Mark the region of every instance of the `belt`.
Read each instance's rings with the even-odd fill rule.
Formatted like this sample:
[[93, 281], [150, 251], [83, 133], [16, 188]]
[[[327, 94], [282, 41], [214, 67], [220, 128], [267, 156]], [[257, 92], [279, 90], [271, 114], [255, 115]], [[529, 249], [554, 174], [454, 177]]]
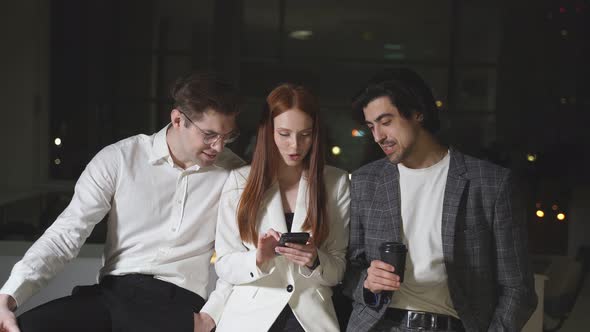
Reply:
[[393, 308], [388, 308], [385, 314], [385, 318], [391, 321], [398, 322], [409, 328], [418, 328], [432, 330], [442, 330], [465, 331], [462, 322], [458, 319], [454, 317], [446, 315], [427, 312], [416, 311]]

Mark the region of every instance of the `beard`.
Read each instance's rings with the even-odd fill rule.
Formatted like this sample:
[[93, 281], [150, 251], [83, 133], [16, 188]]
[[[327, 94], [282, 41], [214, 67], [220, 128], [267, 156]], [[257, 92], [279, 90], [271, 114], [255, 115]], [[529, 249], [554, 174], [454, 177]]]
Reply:
[[396, 141], [392, 140], [388, 141], [386, 141], [379, 143], [380, 146], [383, 151], [384, 152], [391, 163], [396, 164], [400, 163], [404, 158], [405, 154], [400, 150], [400, 146], [399, 145]]
[[[393, 164], [398, 164], [403, 162], [407, 157], [411, 153], [409, 148], [402, 149], [398, 142], [394, 141], [387, 141], [379, 144], [379, 145], [389, 160]], [[390, 151], [388, 151], [388, 148], [394, 148]]]

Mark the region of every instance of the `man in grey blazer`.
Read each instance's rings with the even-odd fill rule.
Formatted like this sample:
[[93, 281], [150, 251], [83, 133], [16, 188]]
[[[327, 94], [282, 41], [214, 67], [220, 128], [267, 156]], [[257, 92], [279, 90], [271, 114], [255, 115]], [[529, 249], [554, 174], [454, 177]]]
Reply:
[[[368, 164], [353, 173], [351, 191], [351, 226], [348, 253], [348, 267], [344, 282], [345, 291], [353, 300], [353, 310], [347, 331], [519, 331], [535, 309], [537, 302], [527, 249], [524, 218], [513, 211], [511, 177], [509, 170], [466, 155], [439, 142], [435, 135], [439, 127], [438, 111], [430, 87], [414, 72], [407, 69], [398, 69], [372, 79], [353, 101], [355, 112], [370, 129], [375, 140], [386, 154], [386, 158]], [[390, 241], [403, 242], [408, 248], [404, 278], [401, 283], [395, 267], [380, 261], [379, 244]]]

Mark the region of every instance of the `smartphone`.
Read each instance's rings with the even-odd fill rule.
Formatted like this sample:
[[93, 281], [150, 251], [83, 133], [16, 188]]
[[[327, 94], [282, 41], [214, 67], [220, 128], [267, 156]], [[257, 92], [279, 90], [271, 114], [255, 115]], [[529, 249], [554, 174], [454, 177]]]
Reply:
[[309, 233], [305, 232], [292, 232], [288, 233], [283, 233], [280, 238], [279, 243], [278, 245], [284, 247], [286, 243], [306, 244], [308, 241], [310, 236]]

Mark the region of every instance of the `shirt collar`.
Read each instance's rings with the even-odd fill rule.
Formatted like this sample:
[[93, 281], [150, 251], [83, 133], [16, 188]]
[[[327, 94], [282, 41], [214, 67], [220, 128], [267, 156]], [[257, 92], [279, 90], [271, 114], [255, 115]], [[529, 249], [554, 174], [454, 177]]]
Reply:
[[[174, 162], [170, 153], [167, 142], [167, 130], [172, 126], [169, 124], [156, 133], [152, 143], [151, 156], [148, 163], [154, 165], [162, 161], [168, 162], [173, 167], [175, 167]], [[196, 171], [200, 169], [204, 170], [209, 168], [226, 169], [230, 169], [237, 168], [245, 164], [243, 160], [229, 149], [226, 146], [213, 165], [205, 167], [200, 167], [199, 165], [195, 165], [187, 169]]]
[[159, 161], [164, 160], [171, 162], [172, 160], [168, 147], [167, 143], [166, 138], [167, 131], [171, 124], [169, 124], [155, 134], [153, 142], [152, 141], [151, 157], [148, 162], [153, 165]]
[[[171, 125], [169, 124], [155, 134], [152, 144], [151, 155], [149, 162], [152, 166], [162, 162], [167, 162], [171, 167], [175, 168], [179, 168], [179, 166], [176, 166], [171, 156], [167, 142], [167, 132]], [[183, 171], [197, 171], [202, 168], [198, 165], [194, 165], [191, 167]]]

